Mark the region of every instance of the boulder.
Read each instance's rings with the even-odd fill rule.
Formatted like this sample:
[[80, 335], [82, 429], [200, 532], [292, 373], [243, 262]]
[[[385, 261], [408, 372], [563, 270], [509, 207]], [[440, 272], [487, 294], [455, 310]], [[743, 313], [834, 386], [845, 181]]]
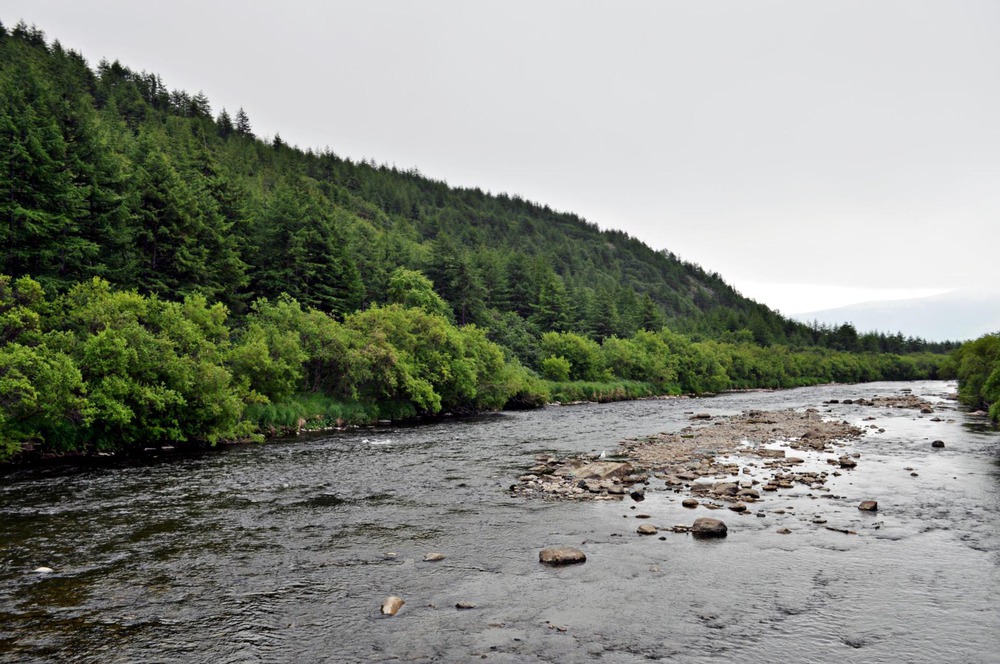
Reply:
[[709, 538], [720, 537], [726, 537], [728, 528], [725, 523], [718, 519], [707, 517], [702, 517], [695, 520], [690, 531], [695, 537]]
[[716, 495], [730, 495], [728, 496], [736, 495], [740, 488], [738, 484], [734, 482], [723, 482], [715, 485], [712, 489], [712, 493]]
[[405, 603], [405, 600], [397, 596], [390, 596], [384, 600], [380, 608], [381, 615], [395, 616]]
[[658, 532], [656, 527], [650, 524], [641, 524], [637, 529], [637, 533], [641, 535], [653, 535]]
[[857, 466], [857, 463], [851, 457], [845, 456], [841, 456], [838, 460], [840, 467], [849, 469]]
[[729, 507], [729, 509], [735, 512], [741, 513], [747, 511], [746, 505], [742, 502], [737, 502]]
[[598, 461], [577, 468], [572, 471], [572, 476], [577, 479], [596, 479], [603, 480], [615, 477], [624, 477], [630, 475], [634, 469], [630, 464], [622, 462]]
[[645, 498], [645, 488], [635, 488], [629, 494], [632, 499], [637, 502], [642, 502]]
[[945, 447], [945, 443], [941, 440], [936, 440], [932, 442], [931, 446], [934, 448], [943, 448]]
[[699, 501], [693, 498], [687, 498], [682, 501], [682, 506], [686, 508], [695, 508], [699, 505]]
[[859, 504], [858, 509], [862, 511], [877, 511], [878, 508], [877, 501], [870, 501], [864, 501]]
[[755, 452], [757, 455], [766, 458], [783, 458], [787, 455], [784, 449], [778, 449], [758, 448]]
[[551, 565], [563, 565], [583, 563], [586, 561], [586, 555], [581, 551], [571, 547], [548, 547], [541, 550], [539, 554], [539, 562]]

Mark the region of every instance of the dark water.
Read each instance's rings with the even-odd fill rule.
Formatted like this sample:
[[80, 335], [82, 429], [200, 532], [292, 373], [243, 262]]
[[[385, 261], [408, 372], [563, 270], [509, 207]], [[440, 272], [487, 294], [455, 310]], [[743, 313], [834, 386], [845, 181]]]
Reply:
[[[937, 424], [914, 411], [832, 406], [830, 415], [856, 422], [872, 414], [886, 430], [850, 446], [862, 455], [857, 469], [827, 483], [834, 500], [804, 487], [763, 496], [764, 518], [723, 513], [731, 532], [724, 541], [698, 541], [668, 532], [665, 540], [635, 535], [634, 503], [561, 503], [512, 499], [505, 489], [542, 453], [600, 452], [624, 437], [677, 429], [688, 423], [685, 410], [729, 415], [749, 408], [820, 407], [823, 400], [894, 393], [906, 386], [933, 398], [954, 386], [931, 382], [824, 387], [697, 399], [564, 407], [408, 428], [381, 428], [99, 468], [23, 470], [0, 477], [0, 661], [143, 662], [636, 662], [649, 660], [827, 662], [1000, 662], [1000, 435], [942, 401]], [[640, 508], [660, 527], [689, 522], [707, 511], [682, 509], [679, 496], [653, 484]], [[537, 563], [538, 550], [548, 544], [575, 544], [589, 555], [583, 566], [550, 569]], [[377, 609], [387, 595], [400, 595], [408, 602], [396, 617], [382, 617]], [[817, 515], [858, 535], [839, 534], [811, 521]], [[879, 500], [879, 513], [861, 513], [855, 506], [863, 499]], [[442, 562], [421, 562], [430, 550], [447, 554]], [[459, 600], [475, 603], [473, 610], [455, 610]], [[934, 438], [947, 441], [944, 450], [931, 450]], [[31, 573], [44, 564], [53, 574]]]

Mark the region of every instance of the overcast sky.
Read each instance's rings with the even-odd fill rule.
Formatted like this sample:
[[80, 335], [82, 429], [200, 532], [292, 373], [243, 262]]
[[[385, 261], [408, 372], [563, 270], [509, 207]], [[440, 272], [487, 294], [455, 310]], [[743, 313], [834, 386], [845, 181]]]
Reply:
[[258, 135], [280, 134], [286, 142], [397, 165], [449, 183], [517, 194], [582, 216], [604, 228], [618, 228], [720, 274], [737, 289], [788, 314], [855, 302], [999, 282], [1000, 204], [1000, 1], [904, 0], [619, 2], [543, 1], [238, 1], [2, 0], [0, 18], [8, 26], [23, 18], [96, 64], [103, 57], [160, 74], [169, 87], [207, 94], [214, 109], [244, 107]]

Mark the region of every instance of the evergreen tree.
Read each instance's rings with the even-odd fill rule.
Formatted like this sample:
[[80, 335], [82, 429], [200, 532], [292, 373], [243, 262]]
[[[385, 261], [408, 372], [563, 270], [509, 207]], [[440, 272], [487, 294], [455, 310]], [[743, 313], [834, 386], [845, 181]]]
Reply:
[[251, 127], [250, 121], [248, 116], [242, 107], [237, 112], [235, 118], [235, 129], [238, 134], [245, 137], [254, 137]]
[[224, 139], [227, 138], [234, 133], [235, 129], [232, 119], [224, 107], [220, 112], [216, 120], [217, 131], [220, 137]]
[[[74, 185], [72, 173], [66, 168], [67, 144], [52, 109], [56, 102], [54, 95], [39, 84], [40, 75], [25, 57], [0, 69], [0, 174], [0, 269], [12, 275], [32, 275], [44, 284], [64, 285], [70, 277], [68, 264], [84, 262], [98, 251], [98, 246], [80, 236], [77, 220], [84, 208], [83, 195]], [[28, 30], [20, 24], [14, 34]]]
[[340, 314], [352, 311], [359, 306], [363, 295], [363, 285], [344, 235], [320, 203], [302, 189], [281, 183], [271, 195], [255, 226], [258, 251], [255, 268], [258, 292], [268, 297], [286, 293], [305, 305]]

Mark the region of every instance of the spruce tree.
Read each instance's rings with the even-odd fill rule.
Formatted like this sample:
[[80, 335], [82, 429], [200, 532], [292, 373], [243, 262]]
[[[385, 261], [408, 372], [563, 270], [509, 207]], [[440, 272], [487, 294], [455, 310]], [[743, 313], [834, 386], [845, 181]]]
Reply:
[[237, 112], [235, 118], [235, 129], [238, 134], [245, 137], [254, 137], [251, 127], [251, 124], [248, 116], [242, 107]]

